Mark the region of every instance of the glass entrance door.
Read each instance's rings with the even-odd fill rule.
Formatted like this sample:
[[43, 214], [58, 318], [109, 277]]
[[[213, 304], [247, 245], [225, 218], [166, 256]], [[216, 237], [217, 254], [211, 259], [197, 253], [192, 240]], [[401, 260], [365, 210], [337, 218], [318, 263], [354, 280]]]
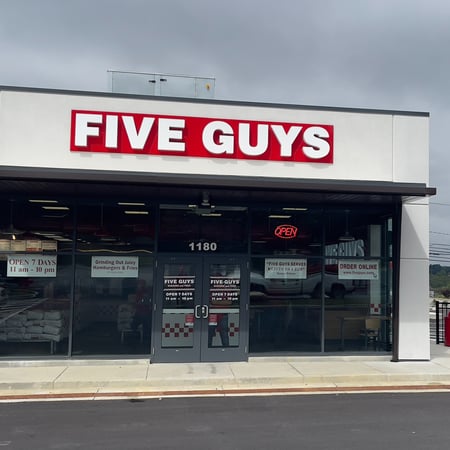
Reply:
[[247, 356], [247, 342], [248, 276], [246, 260], [238, 257], [214, 256], [173, 256], [158, 259], [156, 290], [154, 345], [152, 349], [152, 361], [157, 362], [235, 361], [245, 360]]

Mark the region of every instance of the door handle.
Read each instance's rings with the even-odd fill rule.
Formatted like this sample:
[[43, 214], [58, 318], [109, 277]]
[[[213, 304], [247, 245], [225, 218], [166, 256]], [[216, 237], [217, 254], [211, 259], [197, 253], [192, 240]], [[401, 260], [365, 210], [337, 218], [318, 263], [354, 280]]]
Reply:
[[201, 307], [203, 311], [203, 307], [200, 305], [196, 305], [194, 309], [194, 315], [196, 319], [200, 319], [201, 318], [201, 314], [200, 309]]
[[209, 313], [209, 309], [207, 305], [203, 305], [202, 308], [202, 318], [206, 319], [207, 317], [208, 319]]

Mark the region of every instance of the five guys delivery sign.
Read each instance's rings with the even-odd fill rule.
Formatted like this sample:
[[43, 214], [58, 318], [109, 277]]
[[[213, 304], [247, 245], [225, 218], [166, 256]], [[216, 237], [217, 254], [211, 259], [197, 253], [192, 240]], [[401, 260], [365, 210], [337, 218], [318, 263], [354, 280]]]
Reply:
[[71, 120], [71, 151], [129, 154], [170, 155], [191, 157], [222, 158], [318, 163], [333, 163], [333, 125], [270, 122], [161, 115], [73, 110]]

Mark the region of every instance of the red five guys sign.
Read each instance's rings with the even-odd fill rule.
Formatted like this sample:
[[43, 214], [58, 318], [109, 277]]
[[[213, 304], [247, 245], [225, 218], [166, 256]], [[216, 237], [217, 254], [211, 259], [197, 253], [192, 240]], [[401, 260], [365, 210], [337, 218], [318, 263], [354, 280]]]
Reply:
[[170, 155], [192, 157], [221, 158], [297, 162], [324, 163], [333, 164], [333, 126], [320, 124], [290, 123], [252, 121], [144, 114], [73, 110], [71, 120], [71, 151], [131, 154]]

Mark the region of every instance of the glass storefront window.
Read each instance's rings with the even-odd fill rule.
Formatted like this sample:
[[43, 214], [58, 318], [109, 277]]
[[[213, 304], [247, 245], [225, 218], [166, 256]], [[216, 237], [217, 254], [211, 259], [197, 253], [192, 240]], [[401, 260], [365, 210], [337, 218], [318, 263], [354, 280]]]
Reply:
[[[239, 299], [243, 306], [249, 300], [249, 325], [229, 305], [219, 308], [210, 301], [211, 320], [208, 324], [212, 339], [207, 348], [237, 346], [246, 340], [240, 330], [248, 331], [250, 353], [364, 351], [390, 351], [392, 339], [393, 228], [395, 224], [392, 206], [302, 207], [252, 208], [249, 215], [247, 207], [201, 207], [194, 205], [161, 205], [158, 225], [155, 206], [143, 201], [116, 202], [97, 200], [78, 203], [47, 198], [23, 199], [0, 199], [0, 319], [0, 354], [5, 356], [150, 354], [153, 301], [153, 275], [156, 258], [167, 253], [215, 255], [220, 259], [210, 267], [218, 268], [225, 253], [241, 253], [244, 261], [250, 260], [250, 268], [243, 264], [238, 276], [250, 282], [250, 290], [239, 288]], [[376, 330], [376, 336], [368, 338], [366, 331], [369, 326]], [[229, 341], [219, 333], [229, 328]], [[210, 295], [202, 283], [200, 296]], [[214, 291], [214, 299], [226, 294]], [[169, 347], [170, 342], [162, 340], [163, 345]]]
[[[351, 279], [351, 274], [346, 275], [346, 281], [353, 283], [354, 288], [352, 292], [338, 299], [326, 298], [325, 303], [325, 351], [371, 351], [375, 350], [388, 351], [391, 346], [391, 300], [388, 294], [389, 289], [388, 284], [386, 265], [383, 260], [362, 260], [358, 263], [351, 263], [355, 266], [362, 267]], [[367, 328], [376, 333], [376, 342], [366, 342], [365, 337], [367, 327], [366, 322], [373, 320], [373, 324]]]
[[71, 289], [71, 276], [72, 268], [70, 256], [38, 253], [16, 253], [0, 255], [0, 356], [42, 356], [57, 355], [68, 356], [68, 340], [70, 331]]
[[154, 251], [155, 233], [154, 226], [155, 218], [153, 206], [141, 201], [129, 201], [125, 202], [82, 204], [77, 207], [77, 238], [76, 247], [78, 252], [106, 251], [111, 252], [140, 252], [151, 253]]
[[[252, 250], [250, 304], [250, 352], [295, 351], [303, 352], [320, 351], [390, 351], [392, 337], [391, 329], [392, 275], [392, 234], [392, 212], [390, 208], [325, 208], [321, 210], [296, 209], [257, 209], [252, 212]], [[371, 326], [377, 326], [376, 339], [366, 339], [366, 321], [372, 320]]]
[[[389, 211], [373, 208], [365, 210], [352, 210], [330, 211], [325, 222], [325, 274], [330, 273], [337, 278], [339, 285], [347, 286], [341, 295], [330, 295], [326, 292], [324, 314], [324, 323], [325, 351], [356, 351], [391, 350], [391, 301], [392, 281], [387, 269], [390, 264], [391, 233]], [[367, 330], [371, 330], [375, 336], [368, 340]]]
[[155, 218], [153, 206], [143, 201], [118, 201], [116, 202], [97, 202], [80, 204], [77, 209], [75, 286], [74, 290], [73, 355], [150, 354], [153, 287], [153, 258], [145, 255], [153, 254], [155, 245]]
[[32, 198], [28, 199], [9, 199], [0, 201], [0, 237], [0, 251], [21, 252], [66, 252], [72, 250], [73, 240], [73, 206], [68, 202], [51, 198]]
[[241, 278], [242, 276], [239, 264], [209, 264], [208, 273], [209, 273], [208, 302], [209, 313], [208, 322], [208, 348], [238, 347], [240, 343], [241, 317], [240, 313], [241, 301]]
[[75, 280], [75, 297], [73, 329], [73, 355], [150, 354], [153, 295], [153, 257], [119, 254], [98, 254], [80, 255], [76, 257]]
[[320, 333], [321, 309], [321, 288], [322, 270], [320, 260], [315, 258], [281, 257], [252, 258], [250, 280], [250, 352], [270, 352], [279, 351], [302, 352], [320, 351], [321, 337]]
[[252, 254], [278, 254], [319, 255], [321, 251], [322, 235], [322, 210], [303, 207], [284, 207], [275, 209], [264, 208], [252, 210], [251, 219], [252, 228], [251, 233], [251, 248]]
[[5, 199], [0, 201], [0, 282], [0, 355], [15, 356], [67, 355], [70, 326], [71, 273], [71, 256], [66, 254], [72, 251], [73, 243], [73, 206], [65, 201], [49, 198]]
[[161, 342], [161, 348], [190, 348], [194, 347], [194, 330], [195, 322], [194, 318], [195, 298], [195, 292], [199, 287], [199, 282], [194, 264], [165, 263], [163, 271], [162, 313]]
[[158, 250], [162, 252], [201, 253], [246, 253], [248, 249], [248, 244], [247, 208], [239, 207], [218, 207], [200, 209], [193, 204], [192, 207], [171, 205], [164, 205], [160, 211], [160, 220]]

